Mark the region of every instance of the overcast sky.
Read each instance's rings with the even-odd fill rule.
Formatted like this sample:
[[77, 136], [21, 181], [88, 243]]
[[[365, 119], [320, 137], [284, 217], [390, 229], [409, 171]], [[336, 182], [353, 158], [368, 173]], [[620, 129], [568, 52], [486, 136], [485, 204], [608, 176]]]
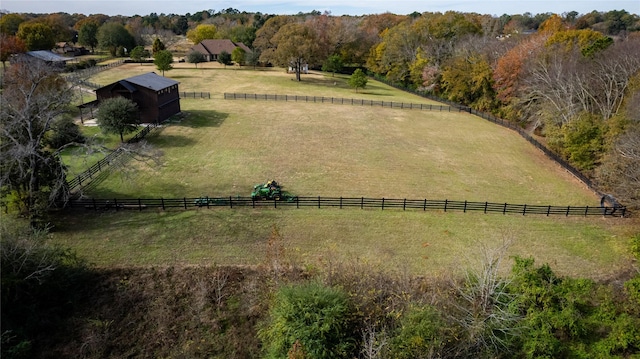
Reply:
[[363, 15], [389, 12], [397, 14], [409, 14], [413, 12], [444, 12], [450, 10], [494, 15], [530, 13], [534, 14], [551, 12], [560, 14], [571, 11], [583, 14], [593, 11], [625, 10], [631, 13], [640, 14], [640, 0], [589, 0], [523, 1], [513, 0], [509, 1], [499, 0], [387, 0], [383, 1], [377, 0], [322, 0], [318, 1], [302, 0], [242, 0], [232, 1], [208, 0], [108, 0], [0, 0], [0, 9], [8, 12], [43, 13], [65, 12], [69, 13], [119, 15], [147, 15], [151, 13], [177, 14], [181, 15], [212, 9], [217, 11], [230, 8], [248, 12], [260, 12], [266, 14], [294, 14], [313, 10], [328, 11], [333, 15]]

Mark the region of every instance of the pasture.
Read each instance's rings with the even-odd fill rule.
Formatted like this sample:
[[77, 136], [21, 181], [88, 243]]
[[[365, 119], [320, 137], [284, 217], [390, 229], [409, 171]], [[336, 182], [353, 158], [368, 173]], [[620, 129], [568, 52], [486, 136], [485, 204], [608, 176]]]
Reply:
[[[465, 113], [394, 109], [345, 105], [222, 99], [223, 92], [263, 93], [352, 98], [429, 104], [433, 102], [372, 81], [359, 94], [346, 86], [346, 77], [314, 73], [302, 76], [301, 84], [279, 69], [222, 68], [217, 64], [178, 64], [164, 75], [180, 81], [180, 91], [204, 91], [212, 93], [212, 99], [181, 99], [182, 116], [147, 138], [163, 154], [160, 167], [131, 163], [138, 171], [112, 175], [91, 189], [89, 195], [102, 198], [143, 198], [248, 195], [253, 185], [269, 179], [279, 180], [290, 192], [303, 196], [328, 196], [466, 200], [544, 205], [599, 205], [599, 198], [514, 132]], [[509, 241], [507, 255], [533, 256], [537, 261], [550, 263], [559, 273], [595, 277], [610, 276], [629, 265], [628, 239], [634, 228], [626, 219], [543, 217], [458, 213], [333, 209], [237, 210], [157, 211], [151, 209], [141, 212], [62, 214], [53, 241], [67, 245], [100, 266], [202, 265], [255, 265], [264, 262], [272, 230], [277, 227], [288, 262], [302, 266], [320, 266], [336, 260], [357, 260], [418, 273], [443, 273], [459, 269], [467, 262], [473, 262], [485, 248], [494, 248]], [[151, 65], [128, 64], [96, 75], [89, 80], [103, 85], [127, 77], [155, 70]]]

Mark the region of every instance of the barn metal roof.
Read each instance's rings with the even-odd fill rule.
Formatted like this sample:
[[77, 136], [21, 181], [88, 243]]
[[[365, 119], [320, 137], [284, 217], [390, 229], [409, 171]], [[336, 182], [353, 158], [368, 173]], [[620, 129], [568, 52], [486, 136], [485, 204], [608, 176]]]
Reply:
[[143, 87], [157, 91], [170, 87], [179, 83], [177, 81], [158, 75], [154, 72], [144, 74], [124, 79], [123, 81], [126, 81], [137, 85]]
[[125, 80], [121, 80], [116, 83], [112, 84], [115, 86], [115, 84], [119, 84], [126, 88], [129, 92], [136, 92], [137, 90], [131, 83]]
[[44, 61], [55, 62], [65, 62], [70, 60], [69, 58], [60, 56], [50, 51], [43, 50], [40, 50], [36, 51], [30, 51], [26, 53], [31, 56], [39, 59]]

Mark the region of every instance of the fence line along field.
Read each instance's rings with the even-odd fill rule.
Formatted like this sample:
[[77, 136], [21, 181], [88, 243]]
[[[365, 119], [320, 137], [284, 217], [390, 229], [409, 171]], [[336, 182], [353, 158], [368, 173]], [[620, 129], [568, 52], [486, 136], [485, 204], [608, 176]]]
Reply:
[[205, 196], [196, 198], [119, 198], [107, 199], [85, 198], [73, 199], [63, 204], [66, 208], [71, 209], [100, 211], [105, 210], [129, 210], [160, 209], [164, 210], [175, 208], [191, 209], [204, 207], [209, 208], [227, 207], [231, 209], [248, 207], [255, 208], [264, 207], [281, 208], [285, 207], [306, 208], [349, 208], [395, 210], [452, 211], [494, 213], [507, 214], [560, 216], [612, 216], [625, 217], [626, 207], [564, 206], [538, 205], [460, 201], [424, 199], [415, 199], [326, 197], [309, 197], [291, 196], [285, 199], [258, 199], [251, 197], [211, 197]]
[[302, 196], [384, 197], [405, 198], [448, 198], [459, 200], [539, 204], [594, 206], [599, 205], [599, 198], [515, 133], [467, 114], [374, 108], [365, 108], [299, 103], [261, 103], [214, 100], [182, 100], [185, 117], [178, 123], [171, 124], [146, 139], [164, 152], [162, 167], [142, 170], [125, 178], [115, 175], [96, 187], [92, 195], [101, 198], [126, 197], [181, 197], [247, 195], [254, 184], [270, 179], [278, 179], [292, 192]]
[[[598, 207], [601, 199], [515, 132], [469, 114], [355, 106], [338, 106], [330, 104], [223, 100], [223, 93], [266, 93], [349, 98], [357, 95], [346, 84], [347, 76], [303, 75], [301, 84], [291, 80], [292, 76], [279, 69], [239, 69], [176, 64], [177, 68], [164, 74], [180, 82], [180, 91], [211, 92], [211, 99], [181, 99], [182, 115], [145, 138], [163, 153], [161, 166], [153, 167], [129, 161], [127, 174], [113, 173], [84, 194], [96, 198], [162, 198], [248, 196], [255, 184], [276, 178], [288, 191], [299, 196], [450, 199], [462, 201]], [[302, 263], [335, 250], [339, 256], [372, 260], [383, 257], [392, 267], [408, 263], [412, 270], [448, 270], [478, 243], [488, 246], [497, 245], [507, 236], [515, 243], [509, 253], [534, 256], [536, 260], [553, 264], [561, 273], [583, 275], [607, 274], [628, 262], [624, 241], [615, 241], [631, 233], [624, 219], [527, 217], [469, 213], [362, 210], [358, 209], [301, 211], [244, 208], [237, 210], [110, 212], [87, 213], [80, 218], [65, 215], [55, 240], [75, 248], [99, 265], [163, 265], [168, 263], [199, 264], [259, 264], [274, 225], [279, 228], [287, 247]], [[437, 102], [408, 94], [372, 80], [356, 97], [376, 101], [433, 104]], [[130, 64], [100, 73], [88, 79], [102, 85], [145, 72], [154, 71], [153, 66]], [[432, 248], [422, 254], [419, 248]]]

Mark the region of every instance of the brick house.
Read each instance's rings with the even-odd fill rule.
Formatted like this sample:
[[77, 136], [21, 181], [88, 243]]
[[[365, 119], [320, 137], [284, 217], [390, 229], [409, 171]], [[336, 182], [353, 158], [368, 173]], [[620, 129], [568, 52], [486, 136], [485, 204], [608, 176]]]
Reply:
[[236, 43], [228, 39], [206, 39], [191, 48], [192, 51], [197, 51], [203, 54], [207, 61], [217, 61], [220, 54], [224, 51], [230, 54], [238, 47], [243, 49], [247, 54], [253, 51], [241, 42]]

